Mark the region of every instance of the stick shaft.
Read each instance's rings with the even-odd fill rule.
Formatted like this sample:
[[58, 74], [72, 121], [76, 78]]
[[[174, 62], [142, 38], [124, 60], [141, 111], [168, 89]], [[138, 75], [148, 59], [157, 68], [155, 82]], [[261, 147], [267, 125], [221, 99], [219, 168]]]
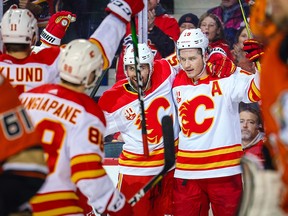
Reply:
[[141, 189], [128, 201], [132, 207], [133, 206], [141, 199], [141, 198], [145, 196], [146, 193], [160, 182], [164, 177], [167, 172], [174, 166], [175, 162], [175, 156], [174, 141], [174, 137], [173, 122], [170, 116], [164, 116], [162, 119], [162, 127], [164, 147], [164, 166], [160, 173], [155, 176]]
[[105, 69], [107, 70], [102, 71], [102, 73], [100, 77], [99, 76], [94, 87], [89, 96], [92, 98], [94, 98], [94, 97], [96, 94], [99, 88], [104, 77], [108, 71], [110, 69]]
[[145, 112], [144, 101], [143, 84], [141, 75], [139, 59], [138, 46], [138, 40], [136, 32], [136, 28], [135, 17], [132, 17], [131, 20], [131, 29], [132, 39], [134, 51], [134, 58], [136, 71], [137, 83], [138, 98], [140, 106], [141, 127], [142, 131], [143, 149], [144, 154], [147, 158], [149, 155], [149, 151], [147, 137], [146, 118]]

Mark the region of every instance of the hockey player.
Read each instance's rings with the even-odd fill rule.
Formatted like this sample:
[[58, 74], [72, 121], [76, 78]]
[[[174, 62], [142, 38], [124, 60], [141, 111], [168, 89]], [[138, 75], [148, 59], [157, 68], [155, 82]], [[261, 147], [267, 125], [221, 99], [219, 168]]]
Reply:
[[5, 77], [0, 74], [0, 116], [1, 121], [0, 128], [0, 162], [1, 166], [0, 181], [0, 215], [2, 216], [17, 212], [19, 209], [20, 205], [28, 201], [39, 189], [44, 182], [48, 170], [44, 158], [44, 153], [40, 143], [40, 135], [35, 131], [32, 123], [26, 112], [20, 102], [16, 91]]
[[[37, 22], [32, 13], [26, 9], [19, 9], [16, 7], [12, 6], [4, 15], [1, 21], [1, 34], [4, 45], [4, 54], [0, 56], [0, 71], [12, 84], [17, 90], [20, 93], [45, 83], [54, 83], [59, 82], [59, 73], [56, 66], [58, 61], [58, 57], [60, 49], [59, 47], [52, 47], [48, 49], [44, 49], [36, 53], [32, 52], [33, 47], [38, 40], [38, 31]], [[53, 15], [47, 28], [54, 36], [52, 37], [42, 39], [41, 41], [54, 41], [54, 43], [50, 42], [50, 45], [56, 44], [59, 45], [62, 37], [64, 37], [65, 31], [69, 25], [70, 21], [75, 19], [74, 15], [69, 12], [63, 11]], [[59, 35], [61, 34], [61, 38], [55, 38]], [[65, 23], [64, 27], [61, 23]]]
[[[147, 35], [148, 39], [147, 43], [152, 50], [154, 54], [155, 60], [160, 59], [169, 56], [175, 52], [175, 43], [179, 37], [180, 31], [177, 20], [172, 16], [167, 14], [163, 7], [159, 4], [160, 0], [147, 0], [147, 19], [148, 17], [147, 26], [148, 30]], [[116, 81], [126, 78], [125, 76], [123, 63], [124, 53], [128, 46], [132, 44], [131, 25], [127, 25], [125, 37], [121, 48], [121, 52], [118, 59], [117, 66]], [[136, 26], [138, 26], [138, 17], [136, 17]]]
[[[127, 49], [124, 56], [124, 67], [125, 75], [129, 78], [117, 82], [113, 87], [105, 92], [99, 99], [99, 104], [104, 112], [107, 122], [107, 128], [106, 135], [113, 134], [119, 130], [124, 141], [123, 150], [119, 158], [119, 173], [120, 171], [118, 186], [121, 192], [129, 199], [150, 180], [153, 176], [157, 174], [162, 170], [164, 161], [164, 153], [163, 138], [161, 126], [161, 120], [164, 115], [168, 115], [173, 117], [175, 142], [177, 142], [179, 132], [175, 113], [176, 111], [172, 101], [171, 88], [176, 72], [169, 64], [166, 60], [154, 60], [154, 56], [150, 48], [145, 44], [138, 44], [141, 73], [143, 83], [145, 115], [148, 135], [147, 136], [149, 149], [150, 153], [147, 159], [143, 154], [143, 146], [141, 132], [141, 121], [140, 110], [137, 91], [136, 71], [134, 61], [134, 50], [131, 44]], [[163, 215], [172, 215], [172, 197], [173, 171], [169, 171], [160, 184], [148, 192], [134, 207], [134, 213], [138, 216]]]
[[178, 115], [178, 121], [180, 124], [180, 129], [178, 151], [176, 162], [174, 192], [174, 216], [186, 215], [193, 216], [199, 215], [203, 216], [208, 215], [209, 206], [211, 205], [214, 216], [232, 215], [236, 215], [238, 206], [242, 192], [242, 184], [240, 163], [240, 159], [242, 155], [241, 136], [238, 108], [240, 101], [248, 103], [254, 102], [260, 100], [258, 71], [255, 75], [237, 68], [235, 72], [229, 77], [220, 79], [210, 76], [205, 67], [208, 56], [207, 52], [208, 40], [200, 29], [190, 29], [182, 32], [181, 36], [177, 42], [177, 52], [180, 63], [183, 69], [177, 75], [173, 84], [172, 92]]
[[[110, 89], [105, 92], [99, 100], [99, 105], [104, 111], [108, 124], [106, 135], [113, 134], [119, 130], [125, 143], [119, 161], [120, 172], [119, 179], [119, 188], [125, 195], [129, 199], [155, 175], [159, 173], [163, 167], [163, 136], [161, 130], [161, 120], [164, 115], [168, 115], [173, 117], [176, 148], [179, 130], [176, 118], [176, 112], [173, 102], [171, 92], [172, 84], [176, 74], [178, 72], [177, 68], [172, 68], [170, 64], [165, 59], [155, 60], [151, 50], [146, 44], [138, 44], [141, 73], [143, 84], [145, 116], [148, 135], [149, 156], [147, 159], [143, 154], [143, 146], [141, 132], [141, 118], [137, 90], [138, 86], [136, 76], [134, 57], [134, 50], [131, 44], [127, 49], [124, 56], [124, 69], [127, 79], [119, 81]], [[161, 184], [147, 193], [146, 196], [137, 203], [134, 208], [135, 215], [157, 215], [172, 214], [172, 183], [173, 171], [170, 171], [164, 178]], [[231, 60], [228, 60], [220, 54], [216, 54], [210, 58], [211, 67], [209, 67], [209, 72], [213, 73], [215, 68], [222, 68], [222, 71], [218, 70], [217, 76], [228, 76], [233, 72], [231, 68]]]
[[[57, 65], [59, 57], [60, 48], [59, 47], [61, 40], [64, 36], [70, 22], [75, 21], [75, 15], [69, 12], [65, 11], [54, 14], [49, 21], [47, 26], [41, 35], [41, 40], [42, 44], [53, 46], [31, 54], [31, 47], [37, 40], [37, 22], [30, 11], [26, 9], [20, 9], [11, 7], [4, 15], [1, 22], [1, 33], [4, 45], [7, 53], [0, 56], [0, 72], [9, 79], [13, 86], [16, 86], [19, 93], [23, 92], [45, 83], [59, 83], [59, 73], [57, 69]], [[126, 1], [122, 0], [119, 0], [109, 3], [106, 10], [109, 14], [91, 36], [89, 40], [97, 46], [102, 51], [104, 60], [103, 69], [108, 68], [111, 64], [119, 44], [125, 33], [125, 28], [130, 19], [143, 8], [143, 2], [139, 0], [135, 2], [130, 0]], [[108, 33], [106, 29], [110, 29]]]
[[93, 207], [94, 211], [99, 214], [106, 213], [110, 215], [133, 215], [131, 205], [125, 202], [125, 198], [114, 186], [112, 181], [106, 173], [102, 163], [104, 157], [103, 136], [106, 126], [106, 122], [103, 113], [94, 101], [84, 93], [85, 89], [94, 86], [96, 79], [101, 75], [103, 63], [102, 53], [95, 45], [88, 41], [83, 39], [79, 39], [70, 42], [61, 52], [59, 62], [59, 67], [61, 82], [59, 85], [53, 84], [42, 85], [20, 95], [22, 102], [31, 116], [42, 136], [42, 143], [48, 157], [47, 161], [49, 169], [49, 175], [36, 196], [30, 201], [34, 215], [84, 215], [84, 210], [79, 203], [79, 196], [77, 196], [77, 189], [87, 197], [89, 205]]

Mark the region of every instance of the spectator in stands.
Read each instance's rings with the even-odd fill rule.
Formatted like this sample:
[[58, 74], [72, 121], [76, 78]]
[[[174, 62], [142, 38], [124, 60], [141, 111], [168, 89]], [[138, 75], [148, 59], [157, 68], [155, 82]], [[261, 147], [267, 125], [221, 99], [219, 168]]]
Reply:
[[197, 28], [199, 21], [199, 19], [195, 14], [189, 13], [182, 15], [178, 21], [178, 23], [180, 30], [180, 34], [186, 29], [193, 29]]
[[220, 20], [216, 15], [209, 13], [205, 13], [200, 17], [198, 26], [201, 30], [207, 37], [209, 41], [209, 47], [212, 51], [221, 48], [221, 51], [225, 53], [228, 58], [233, 59], [233, 57], [228, 44], [225, 38], [223, 26]]
[[[177, 20], [173, 17], [167, 14], [163, 7], [159, 4], [160, 0], [148, 0], [148, 44], [154, 53], [155, 59], [159, 59], [167, 57], [175, 52], [175, 43], [179, 36], [180, 32]], [[132, 43], [131, 30], [130, 25], [127, 25], [126, 33], [120, 55], [118, 59], [118, 63], [116, 67], [116, 81], [125, 78], [123, 62], [124, 52], [126, 48]], [[138, 20], [136, 18], [136, 30], [137, 28]]]
[[239, 106], [240, 121], [241, 129], [242, 149], [243, 147], [244, 154], [249, 153], [250, 153], [256, 156], [262, 161], [264, 159], [262, 151], [264, 140], [265, 142], [265, 136], [263, 128], [262, 119], [260, 112], [258, 103], [247, 104], [245, 103], [240, 103]]
[[[240, 27], [241, 23], [243, 22], [243, 18], [240, 6], [238, 0], [221, 0], [221, 4], [219, 6], [209, 9], [208, 12], [217, 15], [224, 25], [224, 33], [225, 37], [227, 40], [231, 49], [233, 45], [235, 36], [237, 31]], [[244, 0], [241, 0], [244, 11], [246, 17], [249, 17], [250, 13], [249, 6]]]

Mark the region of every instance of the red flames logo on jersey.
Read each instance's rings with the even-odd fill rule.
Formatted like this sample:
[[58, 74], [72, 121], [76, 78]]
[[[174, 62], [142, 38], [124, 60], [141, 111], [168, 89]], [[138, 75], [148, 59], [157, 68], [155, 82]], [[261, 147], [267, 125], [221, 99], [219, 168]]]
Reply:
[[212, 109], [214, 108], [214, 104], [212, 100], [208, 97], [204, 96], [200, 96], [188, 101], [184, 102], [179, 108], [179, 114], [181, 118], [182, 126], [181, 131], [182, 129], [183, 134], [187, 136], [187, 137], [191, 137], [192, 133], [195, 133], [200, 134], [206, 132], [211, 126], [213, 122], [213, 117], [207, 118], [203, 118], [202, 122], [197, 122], [196, 115], [201, 117], [201, 113], [197, 112], [197, 110], [200, 106], [204, 106], [205, 110]]
[[129, 109], [126, 109], [124, 113], [125, 113], [125, 116], [127, 120], [133, 120], [136, 116], [136, 114], [132, 108], [127, 108]]
[[[147, 137], [149, 143], [153, 144], [157, 144], [159, 143], [162, 136], [162, 129], [161, 120], [159, 116], [159, 114], [163, 112], [165, 110], [170, 107], [169, 103], [166, 99], [161, 97], [154, 100], [152, 102], [148, 107], [145, 112], [146, 119]], [[140, 131], [141, 128], [141, 118], [139, 114], [138, 113], [135, 124]], [[158, 110], [162, 109], [160, 112]]]

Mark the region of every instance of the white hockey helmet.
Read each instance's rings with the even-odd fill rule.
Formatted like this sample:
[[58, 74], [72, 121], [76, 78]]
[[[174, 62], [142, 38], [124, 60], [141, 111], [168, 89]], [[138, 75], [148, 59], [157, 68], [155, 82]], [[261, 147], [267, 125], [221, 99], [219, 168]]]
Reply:
[[[35, 45], [35, 44], [38, 40], [38, 30], [37, 21], [31, 11], [30, 11], [26, 9], [20, 9], [16, 7], [18, 6], [12, 5], [9, 10], [6, 11], [2, 18], [1, 23], [1, 34], [3, 42], [4, 43], [26, 44]], [[35, 39], [33, 42], [33, 37], [35, 37]]]
[[[96, 80], [100, 76], [102, 72], [103, 62], [102, 54], [98, 47], [87, 40], [83, 39], [77, 39], [68, 43], [65, 48], [61, 50], [60, 59], [59, 58], [58, 68], [60, 72], [60, 77], [64, 80], [71, 83], [76, 84], [84, 84], [85, 88], [89, 88], [95, 85]], [[93, 78], [93, 80], [89, 79]]]
[[[142, 43], [138, 44], [139, 63], [142, 64], [149, 64], [150, 72], [154, 71], [153, 70], [154, 55], [153, 55], [152, 51], [148, 46], [148, 45], [144, 43]], [[126, 71], [125, 66], [128, 65], [133, 65], [135, 64], [134, 57], [134, 50], [133, 43], [126, 48], [124, 56], [124, 71]]]
[[177, 42], [177, 53], [179, 57], [179, 52], [181, 49], [200, 48], [202, 51], [202, 55], [205, 56], [206, 51], [208, 47], [209, 41], [205, 34], [203, 34], [200, 28], [196, 28], [198, 29], [187, 29], [182, 32]]

